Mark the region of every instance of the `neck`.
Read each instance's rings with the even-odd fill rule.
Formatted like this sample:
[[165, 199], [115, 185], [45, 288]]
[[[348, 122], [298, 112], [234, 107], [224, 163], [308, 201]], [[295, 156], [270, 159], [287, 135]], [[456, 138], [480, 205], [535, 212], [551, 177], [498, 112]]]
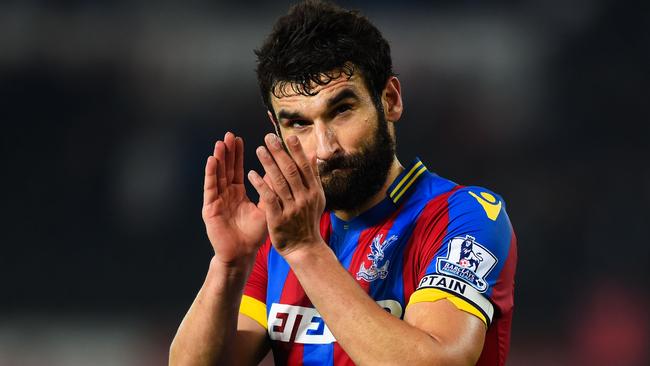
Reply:
[[381, 189], [373, 196], [363, 204], [357, 208], [352, 210], [335, 210], [334, 213], [338, 218], [345, 221], [349, 221], [371, 208], [383, 200], [386, 196], [387, 189], [398, 176], [403, 172], [404, 168], [397, 158], [398, 157], [394, 156], [388, 175]]

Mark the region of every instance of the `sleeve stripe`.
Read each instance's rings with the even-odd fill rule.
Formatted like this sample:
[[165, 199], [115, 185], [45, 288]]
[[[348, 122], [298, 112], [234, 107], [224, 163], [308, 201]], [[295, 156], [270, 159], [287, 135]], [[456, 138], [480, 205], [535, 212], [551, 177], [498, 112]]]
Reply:
[[431, 288], [425, 288], [414, 292], [411, 296], [407, 307], [413, 304], [423, 302], [434, 302], [443, 299], [447, 299], [459, 309], [475, 316], [482, 320], [489, 327], [489, 323], [485, 313], [479, 308], [465, 300], [443, 290]]
[[245, 295], [243, 295], [239, 311], [240, 313], [245, 315], [258, 322], [262, 326], [266, 329], [268, 329], [267, 323], [266, 310], [266, 305], [262, 302], [252, 297]]
[[464, 300], [475, 307], [484, 314], [488, 325], [491, 323], [494, 315], [494, 307], [490, 301], [484, 295], [468, 284], [453, 277], [436, 273], [425, 276], [421, 281], [419, 286], [416, 291], [416, 292], [423, 289], [437, 289], [451, 294], [459, 298]]

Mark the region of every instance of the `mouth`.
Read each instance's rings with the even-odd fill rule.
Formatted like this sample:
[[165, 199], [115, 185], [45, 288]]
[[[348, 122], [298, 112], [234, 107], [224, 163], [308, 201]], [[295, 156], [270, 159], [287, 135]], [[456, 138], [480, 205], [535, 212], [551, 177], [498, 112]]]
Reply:
[[321, 172], [321, 176], [335, 176], [347, 174], [351, 171], [352, 171], [352, 168], [335, 168], [322, 173]]

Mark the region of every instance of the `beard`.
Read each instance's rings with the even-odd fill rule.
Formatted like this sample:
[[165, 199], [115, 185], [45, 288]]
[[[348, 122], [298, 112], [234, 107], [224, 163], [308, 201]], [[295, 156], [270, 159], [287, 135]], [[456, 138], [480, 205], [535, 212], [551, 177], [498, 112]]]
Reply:
[[358, 209], [371, 198], [378, 193], [385, 183], [395, 154], [395, 143], [389, 134], [387, 122], [382, 112], [378, 114], [378, 121], [376, 130], [370, 141], [362, 146], [357, 153], [337, 155], [319, 165], [319, 171], [326, 199], [326, 210], [344, 210], [349, 211]]

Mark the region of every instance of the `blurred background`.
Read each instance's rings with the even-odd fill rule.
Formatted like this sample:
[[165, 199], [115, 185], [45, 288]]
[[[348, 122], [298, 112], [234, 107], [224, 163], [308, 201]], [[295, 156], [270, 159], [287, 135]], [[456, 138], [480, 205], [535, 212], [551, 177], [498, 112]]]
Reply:
[[[252, 151], [271, 129], [256, 86], [254, 49], [260, 45], [276, 18], [286, 12], [289, 1], [3, 0], [0, 4], [0, 107], [2, 166], [0, 185], [0, 365], [166, 365], [169, 342], [204, 279], [211, 253], [200, 216], [203, 165], [215, 142], [229, 129], [245, 137], [248, 168], [259, 168]], [[395, 69], [402, 83], [405, 113], [398, 125], [398, 151], [403, 163], [419, 155], [431, 170], [458, 183], [486, 186], [502, 195], [520, 241], [510, 365], [650, 365], [649, 287], [650, 167], [650, 6], [621, 1], [506, 0], [502, 1], [339, 1], [342, 6], [357, 8], [370, 17], [391, 43]]]

